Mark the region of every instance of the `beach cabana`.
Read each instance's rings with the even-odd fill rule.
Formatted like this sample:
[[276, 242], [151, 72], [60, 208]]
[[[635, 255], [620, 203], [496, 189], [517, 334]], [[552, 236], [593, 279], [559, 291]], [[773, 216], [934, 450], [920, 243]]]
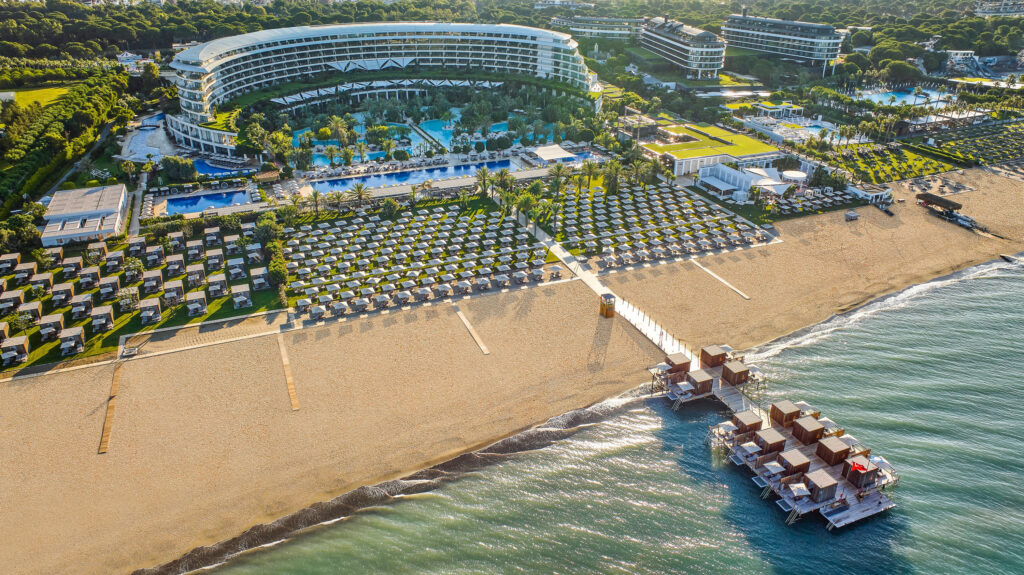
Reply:
[[0, 342], [6, 340], [9, 335], [10, 331], [9, 324], [6, 322], [0, 322]]
[[96, 306], [90, 314], [92, 328], [94, 332], [103, 332], [112, 329], [114, 321], [114, 311], [111, 305]]
[[60, 342], [60, 348], [62, 356], [72, 355], [83, 351], [85, 341], [83, 328], [79, 326], [62, 329], [57, 336]]
[[166, 257], [166, 271], [167, 277], [175, 277], [183, 275], [185, 272], [185, 266], [184, 257], [180, 254], [173, 254]]
[[815, 453], [820, 458], [829, 466], [837, 465], [843, 462], [848, 456], [851, 450], [850, 446], [837, 437], [833, 436], [819, 440]]
[[205, 281], [206, 274], [204, 266], [200, 263], [191, 264], [186, 267], [186, 278], [189, 288], [195, 288], [201, 286]]
[[133, 237], [128, 239], [128, 256], [131, 257], [141, 258], [145, 253], [147, 246], [146, 241], [144, 237]]
[[172, 251], [178, 251], [182, 249], [185, 245], [184, 236], [184, 232], [172, 232], [167, 234], [168, 244], [168, 249]]
[[29, 281], [31, 277], [37, 273], [37, 264], [34, 262], [29, 262], [16, 265], [13, 272], [15, 284], [18, 285], [25, 285]]
[[685, 376], [689, 371], [691, 363], [691, 358], [686, 354], [682, 352], [670, 354], [665, 357], [665, 363], [669, 365], [668, 373], [673, 374], [681, 373]]
[[210, 227], [204, 229], [204, 240], [207, 246], [219, 245], [221, 242], [220, 227]]
[[47, 342], [56, 338], [58, 332], [64, 328], [64, 316], [61, 312], [57, 314], [52, 314], [41, 317], [39, 321], [39, 332], [41, 341]]
[[762, 453], [765, 454], [782, 451], [785, 445], [786, 439], [779, 431], [774, 428], [760, 429], [755, 434], [755, 443], [762, 449]]
[[862, 488], [870, 486], [874, 484], [877, 478], [879, 470], [877, 466], [866, 457], [862, 455], [857, 455], [844, 460], [843, 476], [852, 484], [858, 488]]
[[269, 281], [268, 272], [266, 267], [261, 267], [257, 268], [253, 268], [251, 272], [253, 288], [256, 290], [266, 289], [270, 287]]
[[252, 301], [250, 288], [247, 284], [231, 285], [231, 293], [233, 305], [235, 309], [251, 307], [253, 302]]
[[723, 365], [726, 361], [727, 353], [723, 348], [717, 345], [712, 345], [701, 348], [700, 355], [701, 364], [705, 367], [715, 367]]
[[723, 382], [732, 385], [740, 385], [747, 382], [749, 378], [749, 368], [743, 363], [739, 361], [728, 361], [723, 365], [722, 378]]
[[100, 280], [101, 276], [100, 270], [98, 266], [91, 266], [81, 270], [79, 273], [79, 280], [78, 289], [81, 291], [87, 291], [96, 287]]
[[805, 473], [809, 470], [810, 464], [809, 458], [797, 449], [790, 449], [780, 453], [777, 460], [781, 464], [784, 469], [784, 475], [792, 475], [798, 473]]
[[53, 274], [48, 272], [46, 273], [37, 273], [30, 277], [29, 284], [33, 287], [41, 287], [45, 292], [49, 292], [53, 286]]
[[263, 259], [262, 244], [256, 243], [246, 245], [246, 260], [251, 264], [262, 263]]
[[201, 240], [191, 240], [186, 243], [186, 255], [189, 262], [195, 262], [205, 258], [205, 249]]
[[770, 419], [773, 424], [783, 427], [790, 427], [793, 423], [800, 415], [800, 410], [792, 401], [786, 400], [782, 400], [771, 404], [770, 409]]
[[75, 288], [73, 283], [67, 282], [54, 285], [51, 291], [51, 305], [54, 309], [63, 307], [67, 305], [75, 294]]
[[51, 267], [61, 267], [63, 259], [63, 247], [57, 246], [56, 247], [46, 248], [45, 251], [51, 259], [52, 263]]
[[40, 300], [23, 303], [17, 307], [17, 313], [20, 315], [27, 315], [35, 322], [41, 318], [42, 305]]
[[67, 279], [77, 277], [83, 266], [83, 261], [81, 257], [76, 256], [74, 257], [70, 257], [63, 260], [61, 266], [64, 278]]
[[163, 246], [159, 245], [147, 247], [145, 251], [145, 259], [147, 267], [155, 267], [164, 264], [164, 253]]
[[6, 275], [12, 272], [15, 267], [20, 263], [21, 256], [20, 253], [8, 253], [6, 254], [0, 255], [0, 275]]
[[805, 474], [804, 481], [810, 493], [811, 500], [817, 503], [822, 503], [832, 500], [835, 496], [838, 485], [838, 483], [825, 469], [821, 468]]
[[220, 270], [224, 265], [224, 257], [223, 250], [219, 248], [215, 249], [207, 250], [206, 257], [207, 259], [206, 264], [208, 270]]
[[256, 226], [256, 222], [247, 222], [240, 225], [241, 226], [242, 235], [247, 238], [251, 238], [254, 237], [255, 230]]
[[243, 279], [246, 277], [246, 269], [244, 261], [242, 258], [234, 258], [230, 260], [229, 259], [226, 266], [228, 278], [233, 281]]
[[113, 299], [117, 294], [120, 289], [120, 277], [115, 275], [107, 277], [101, 279], [99, 283], [99, 293], [100, 301], [108, 301]]
[[224, 274], [216, 274], [209, 276], [208, 285], [209, 294], [211, 298], [218, 298], [227, 295], [228, 291], [228, 285], [226, 277]]
[[0, 345], [0, 358], [5, 366], [21, 363], [27, 360], [29, 349], [29, 343], [27, 337], [23, 336], [18, 336], [5, 339]]
[[186, 293], [186, 307], [188, 311], [188, 316], [193, 317], [200, 316], [205, 314], [207, 309], [206, 296], [202, 291]]
[[149, 298], [142, 300], [139, 304], [140, 314], [140, 318], [142, 325], [147, 325], [159, 322], [161, 318], [161, 308], [159, 298]]
[[238, 255], [241, 251], [241, 247], [239, 243], [239, 235], [229, 235], [224, 237], [225, 251], [230, 255]]
[[87, 245], [87, 253], [92, 260], [104, 259], [107, 254], [107, 243], [100, 241], [102, 242], [92, 242]]
[[125, 254], [124, 250], [117, 250], [106, 255], [105, 260], [105, 271], [109, 274], [119, 272], [124, 264], [125, 260]]
[[809, 415], [797, 419], [793, 424], [792, 429], [792, 436], [807, 446], [816, 442], [822, 437], [825, 427], [815, 418]]
[[9, 290], [0, 294], [0, 315], [6, 315], [24, 302], [24, 290]]
[[764, 422], [758, 414], [751, 410], [739, 411], [733, 415], [732, 422], [737, 428], [736, 434], [743, 434], [754, 431], [760, 430]]
[[152, 270], [143, 272], [143, 279], [142, 292], [146, 295], [151, 295], [157, 293], [162, 290], [163, 283], [162, 272], [161, 270]]
[[71, 298], [71, 316], [73, 320], [80, 320], [90, 316], [93, 308], [93, 295], [90, 293], [76, 295]]
[[169, 306], [178, 305], [183, 299], [185, 291], [182, 280], [172, 280], [164, 284], [164, 293], [163, 298], [165, 303]]
[[688, 378], [694, 389], [694, 395], [703, 395], [712, 392], [713, 375], [703, 369], [699, 369], [689, 373]]

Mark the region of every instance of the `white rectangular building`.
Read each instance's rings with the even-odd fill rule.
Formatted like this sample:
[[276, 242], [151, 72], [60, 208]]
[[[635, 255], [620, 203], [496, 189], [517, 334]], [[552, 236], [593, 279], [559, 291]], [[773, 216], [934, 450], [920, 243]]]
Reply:
[[774, 55], [824, 67], [837, 58], [842, 44], [843, 36], [830, 25], [751, 16], [743, 14], [732, 14], [721, 27], [722, 34], [729, 46]]
[[660, 56], [670, 63], [684, 70], [688, 77], [703, 79], [715, 79], [723, 67], [726, 48], [726, 43], [718, 35], [676, 21], [663, 18], [652, 18], [647, 21], [643, 29], [640, 42], [642, 47]]
[[46, 222], [41, 239], [43, 246], [51, 247], [76, 242], [101, 240], [122, 233], [126, 225], [128, 205], [126, 188], [124, 184], [56, 191], [48, 206], [45, 217]]

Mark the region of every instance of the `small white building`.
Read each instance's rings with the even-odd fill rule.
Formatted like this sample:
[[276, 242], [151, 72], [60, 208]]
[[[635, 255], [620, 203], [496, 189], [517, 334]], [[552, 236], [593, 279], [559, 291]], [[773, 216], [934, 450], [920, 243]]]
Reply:
[[114, 185], [56, 191], [49, 203], [45, 217], [46, 221], [41, 237], [42, 245], [48, 247], [62, 245], [75, 242], [103, 240], [108, 237], [122, 233], [126, 224], [128, 204], [126, 187], [122, 183]]
[[763, 194], [772, 194], [781, 196], [791, 185], [800, 184], [806, 179], [806, 175], [801, 172], [786, 172], [782, 175], [774, 168], [744, 168], [736, 169], [723, 164], [717, 164], [700, 168], [697, 185], [721, 198], [727, 198], [737, 202], [745, 202], [750, 200], [749, 193], [752, 188], [757, 188]]

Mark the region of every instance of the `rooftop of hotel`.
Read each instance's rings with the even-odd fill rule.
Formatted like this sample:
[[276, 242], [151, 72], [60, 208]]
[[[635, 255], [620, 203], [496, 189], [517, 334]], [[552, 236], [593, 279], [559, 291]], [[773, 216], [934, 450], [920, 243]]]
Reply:
[[660, 154], [669, 154], [677, 159], [685, 159], [726, 154], [735, 157], [749, 156], [777, 152], [777, 148], [754, 138], [709, 125], [696, 125], [688, 124], [664, 127], [663, 130], [675, 135], [687, 136], [694, 139], [688, 141], [672, 143], [643, 143], [642, 147]]
[[114, 185], [55, 191], [47, 209], [46, 216], [49, 219], [76, 217], [84, 215], [99, 215], [112, 214], [118, 211], [126, 189], [123, 183]]
[[766, 27], [790, 27], [810, 31], [838, 34], [833, 26], [826, 24], [787, 20], [739, 14], [734, 14], [729, 16], [727, 23], [735, 23], [756, 24]]

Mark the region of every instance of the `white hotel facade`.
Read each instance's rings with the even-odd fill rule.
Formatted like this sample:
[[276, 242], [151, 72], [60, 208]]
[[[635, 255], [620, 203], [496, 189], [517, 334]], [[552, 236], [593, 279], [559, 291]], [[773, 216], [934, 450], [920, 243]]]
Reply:
[[390, 77], [401, 77], [401, 69], [453, 71], [530, 77], [558, 82], [584, 92], [594, 89], [594, 81], [578, 51], [577, 44], [569, 35], [553, 31], [514, 25], [416, 22], [389, 22], [297, 27], [262, 31], [219, 39], [186, 49], [177, 55], [171, 65], [176, 71], [181, 113], [167, 118], [167, 126], [177, 143], [208, 153], [234, 155], [234, 133], [201, 126], [212, 119], [215, 107], [246, 93], [328, 72], [356, 72], [391, 71]]

